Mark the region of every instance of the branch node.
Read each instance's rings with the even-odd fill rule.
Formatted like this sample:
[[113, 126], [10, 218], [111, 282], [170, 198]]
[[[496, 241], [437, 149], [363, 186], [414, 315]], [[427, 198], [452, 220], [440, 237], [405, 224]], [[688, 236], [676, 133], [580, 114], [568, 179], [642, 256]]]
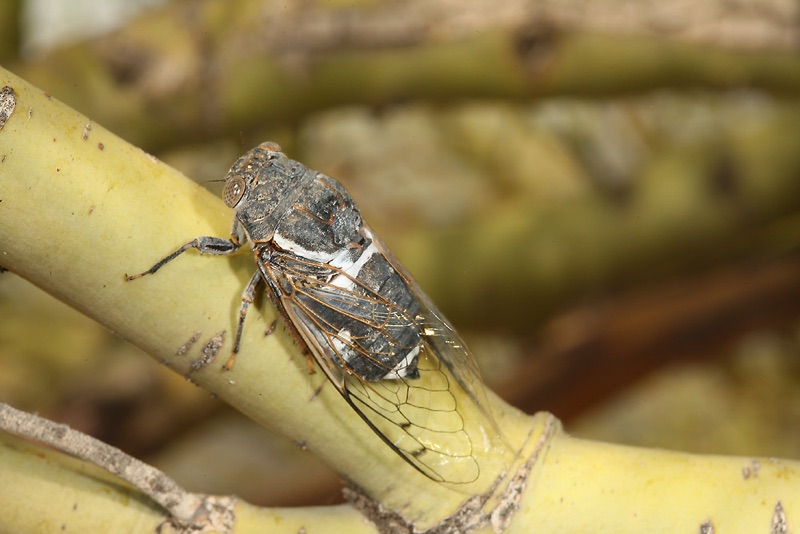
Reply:
[[434, 526], [424, 531], [418, 530], [413, 522], [394, 511], [385, 509], [381, 504], [368, 496], [359, 488], [351, 483], [343, 489], [344, 498], [375, 524], [380, 532], [404, 534], [458, 534], [481, 528], [489, 527], [497, 534], [502, 533], [509, 527], [526, 489], [529, 475], [533, 467], [559, 426], [558, 420], [548, 413], [543, 430], [536, 441], [531, 439], [535, 429], [531, 429], [518, 454], [515, 471], [502, 473], [486, 493], [468, 498], [461, 505], [457, 511]]

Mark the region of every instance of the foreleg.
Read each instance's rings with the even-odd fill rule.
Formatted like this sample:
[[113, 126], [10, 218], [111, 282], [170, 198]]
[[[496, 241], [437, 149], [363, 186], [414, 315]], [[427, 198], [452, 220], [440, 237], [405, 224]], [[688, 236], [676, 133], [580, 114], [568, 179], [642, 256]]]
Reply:
[[129, 275], [125, 274], [125, 281], [131, 281], [156, 272], [165, 265], [175, 259], [188, 250], [193, 249], [198, 250], [201, 254], [222, 255], [228, 255], [237, 251], [242, 245], [233, 238], [229, 239], [210, 236], [201, 236], [185, 244], [172, 253], [160, 260], [149, 269], [139, 274]]

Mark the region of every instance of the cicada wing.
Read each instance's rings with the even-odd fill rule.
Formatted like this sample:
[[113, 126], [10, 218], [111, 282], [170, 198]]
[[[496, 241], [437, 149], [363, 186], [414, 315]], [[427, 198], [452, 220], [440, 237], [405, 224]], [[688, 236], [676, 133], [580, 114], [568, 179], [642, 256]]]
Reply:
[[[370, 353], [365, 347], [376, 346], [375, 339], [386, 341], [380, 345], [391, 350], [409, 349], [398, 342], [395, 332], [411, 327], [418, 328], [416, 316], [412, 317], [375, 292], [360, 290], [356, 291], [320, 281], [319, 274], [326, 266], [318, 263], [313, 270], [316, 276], [308, 276], [308, 260], [277, 258], [271, 276], [280, 278], [280, 286], [292, 288], [280, 298], [284, 309], [324, 373], [355, 411], [386, 444], [420, 472], [434, 480], [453, 483], [468, 483], [477, 479], [481, 472], [473, 455], [473, 440], [466, 430], [464, 420], [459, 409], [459, 394], [447, 367], [443, 366], [433, 347], [421, 336], [415, 360], [403, 360], [401, 364], [392, 366], [386, 362], [398, 360], [390, 355]], [[365, 380], [357, 369], [366, 360], [373, 366], [383, 366], [381, 376], [392, 376], [382, 380]], [[359, 336], [342, 333], [358, 330]]]
[[311, 352], [312, 356], [330, 382], [335, 386], [338, 391], [343, 392], [345, 388], [345, 369], [340, 365], [338, 356], [328, 348], [331, 344], [326, 332], [318, 328], [308, 313], [293, 300], [283, 298], [282, 303], [284, 310]]
[[446, 367], [461, 387], [484, 414], [496, 433], [500, 433], [490, 411], [477, 360], [449, 321], [420, 287], [405, 267], [391, 252], [373, 232], [366, 223], [363, 230], [393, 267], [404, 279], [420, 307], [416, 320], [424, 339], [437, 360]]
[[418, 470], [433, 480], [452, 483], [467, 483], [475, 481], [481, 473], [474, 454], [473, 440], [467, 432], [464, 419], [459, 409], [458, 398], [451, 389], [451, 380], [436, 358], [431, 358], [430, 350], [423, 344], [417, 367], [420, 377], [413, 379], [406, 378], [373, 382], [367, 382], [352, 374], [346, 378], [346, 397], [351, 405], [383, 439], [391, 447]]

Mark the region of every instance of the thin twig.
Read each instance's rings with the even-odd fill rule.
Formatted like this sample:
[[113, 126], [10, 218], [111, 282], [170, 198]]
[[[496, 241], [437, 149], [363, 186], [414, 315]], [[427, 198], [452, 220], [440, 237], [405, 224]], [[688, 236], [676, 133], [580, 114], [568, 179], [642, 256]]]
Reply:
[[233, 498], [217, 498], [187, 492], [164, 473], [116, 448], [67, 426], [14, 408], [0, 402], [0, 429], [42, 443], [103, 468], [133, 485], [169, 512], [177, 526], [189, 527], [195, 532], [213, 528], [220, 532], [228, 532], [233, 521]]

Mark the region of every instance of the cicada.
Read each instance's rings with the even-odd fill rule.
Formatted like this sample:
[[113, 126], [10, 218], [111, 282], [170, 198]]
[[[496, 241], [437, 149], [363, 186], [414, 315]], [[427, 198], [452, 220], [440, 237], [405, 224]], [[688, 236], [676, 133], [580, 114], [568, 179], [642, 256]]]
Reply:
[[[358, 415], [385, 443], [418, 471], [436, 481], [465, 484], [476, 480], [481, 472], [474, 454], [477, 441], [486, 442], [486, 430], [493, 427], [474, 359], [454, 329], [364, 221], [351, 196], [339, 182], [287, 157], [275, 143], [266, 142], [245, 154], [230, 168], [223, 190], [224, 203], [236, 212], [230, 238], [204, 236], [193, 239], [142, 273], [125, 278], [131, 280], [154, 273], [186, 251], [194, 248], [202, 254], [229, 255], [249, 242], [255, 254], [257, 270], [244, 289], [231, 356], [224, 368], [231, 369], [238, 352], [247, 311], [260, 287], [264, 286], [289, 331]], [[476, 403], [487, 422], [477, 426], [462, 416], [460, 403]]]

